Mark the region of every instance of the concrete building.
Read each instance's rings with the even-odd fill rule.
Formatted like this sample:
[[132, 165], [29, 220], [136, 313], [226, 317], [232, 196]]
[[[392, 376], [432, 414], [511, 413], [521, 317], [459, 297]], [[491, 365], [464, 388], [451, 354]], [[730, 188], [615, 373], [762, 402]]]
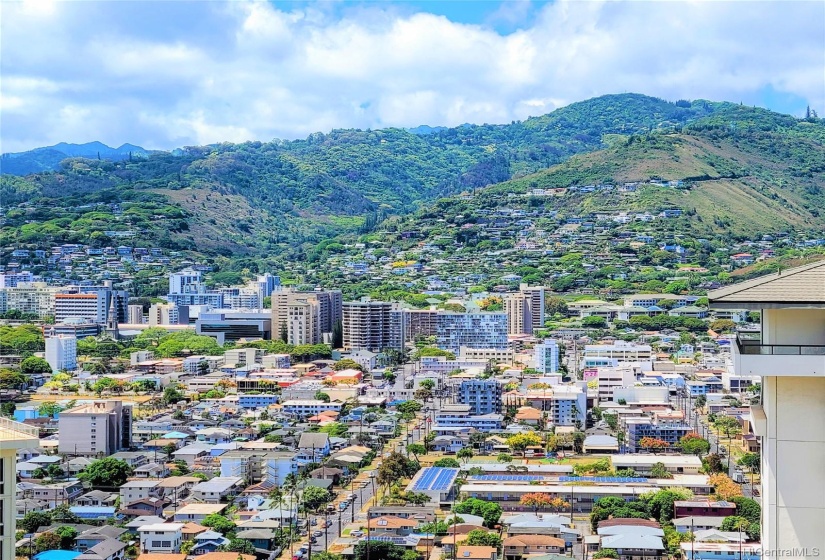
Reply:
[[532, 324], [532, 330], [543, 329], [545, 325], [545, 288], [541, 286], [530, 287], [526, 284], [520, 284], [520, 292], [530, 298], [530, 308]]
[[502, 387], [500, 381], [494, 378], [488, 379], [471, 379], [462, 381], [460, 385], [458, 394], [459, 402], [470, 406], [470, 412], [475, 415], [483, 415], [497, 413], [501, 411], [501, 403]]
[[40, 319], [55, 315], [55, 296], [62, 288], [50, 286], [43, 282], [23, 282], [15, 285], [0, 289], [0, 312], [5, 312], [9, 310], [18, 310], [23, 313], [36, 314]]
[[271, 316], [269, 312], [247, 311], [219, 310], [200, 314], [195, 324], [197, 334], [215, 337], [218, 343], [222, 345], [228, 341], [236, 341], [242, 338], [270, 340], [272, 333]]
[[521, 406], [526, 405], [541, 411], [546, 417], [549, 422], [557, 426], [574, 426], [579, 425], [584, 426], [586, 417], [586, 405], [587, 397], [585, 392], [579, 387], [568, 385], [555, 385], [546, 389], [530, 390], [520, 393], [508, 395], [505, 405]]
[[128, 305], [128, 312], [127, 323], [132, 324], [143, 324], [144, 322], [143, 305]]
[[825, 460], [825, 327], [825, 260], [812, 263], [710, 292], [707, 297], [714, 309], [744, 309], [761, 312], [761, 331], [755, 336], [740, 335], [731, 346], [735, 369], [739, 375], [762, 375], [762, 403], [750, 407], [754, 432], [761, 438], [762, 452], [761, 476], [762, 480], [762, 550], [771, 552], [804, 548], [825, 550], [825, 472], [822, 468]]
[[106, 400], [78, 406], [61, 412], [58, 419], [59, 435], [58, 451], [62, 454], [101, 455], [107, 456], [131, 446], [131, 433], [132, 419], [131, 406], [123, 406], [122, 401]]
[[142, 553], [175, 553], [179, 552], [182, 541], [182, 532], [184, 525], [183, 523], [158, 523], [145, 525], [138, 528], [140, 543], [140, 549]]
[[343, 313], [342, 308], [343, 304], [341, 291], [335, 290], [322, 290], [308, 291], [280, 290], [272, 293], [271, 297], [272, 307], [271, 312], [272, 328], [276, 338], [280, 338], [283, 326], [287, 326], [287, 342], [294, 344], [309, 344], [320, 343], [331, 338], [331, 334], [336, 323], [341, 322]]
[[361, 301], [343, 303], [343, 347], [348, 350], [358, 350], [363, 349], [375, 352], [380, 352], [390, 347], [391, 339], [391, 311], [394, 305], [388, 302], [372, 301], [366, 298]]
[[405, 344], [412, 343], [418, 338], [435, 336], [437, 331], [437, 318], [439, 311], [432, 309], [403, 309], [399, 307], [390, 310], [390, 348], [402, 349]]
[[473, 348], [484, 348], [507, 349], [508, 345], [507, 334], [507, 313], [468, 313], [442, 312], [437, 315], [436, 343], [439, 348], [451, 351], [457, 354], [462, 346]]
[[147, 323], [151, 326], [189, 324], [188, 309], [186, 308], [180, 309], [177, 304], [171, 303], [164, 304], [156, 303], [151, 305], [149, 309]]
[[51, 367], [53, 372], [65, 371], [74, 371], [77, 367], [77, 340], [74, 336], [66, 335], [56, 335], [45, 338], [45, 359]]
[[559, 366], [559, 348], [556, 340], [550, 339], [546, 339], [542, 342], [534, 345], [534, 368], [541, 373], [546, 374], [554, 374], [558, 372]]
[[524, 334], [532, 334], [533, 330], [533, 324], [531, 308], [532, 300], [529, 294], [519, 293], [514, 293], [504, 295], [504, 306], [507, 317], [507, 333], [511, 335]]
[[59, 323], [64, 321], [69, 318], [83, 318], [93, 323], [105, 324], [108, 310], [108, 301], [104, 294], [100, 293], [59, 293], [55, 295], [55, 321]]
[[224, 307], [224, 294], [219, 291], [208, 290], [202, 280], [202, 272], [192, 269], [186, 269], [169, 275], [169, 292], [165, 299], [171, 303], [180, 306], [207, 306], [214, 309], [220, 309]]
[[621, 341], [617, 341], [613, 344], [593, 345], [586, 345], [584, 349], [582, 364], [582, 368], [605, 366], [612, 366], [622, 362], [638, 362], [651, 360], [652, 354], [652, 347], [649, 345], [642, 345]]
[[15, 558], [16, 528], [16, 510], [17, 452], [22, 449], [35, 448], [39, 445], [39, 432], [38, 428], [15, 422], [5, 418], [0, 418], [0, 558]]

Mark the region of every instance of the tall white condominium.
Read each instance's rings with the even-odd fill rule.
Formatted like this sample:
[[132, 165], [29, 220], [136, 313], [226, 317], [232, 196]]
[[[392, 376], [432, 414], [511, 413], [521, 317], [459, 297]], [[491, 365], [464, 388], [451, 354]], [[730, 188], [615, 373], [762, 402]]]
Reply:
[[550, 374], [557, 373], [559, 368], [559, 348], [556, 340], [552, 339], [545, 339], [544, 341], [535, 345], [534, 350], [534, 361], [535, 369], [540, 372], [546, 374]]
[[65, 370], [69, 371], [73, 371], [77, 369], [77, 340], [75, 336], [67, 335], [54, 335], [49, 337], [45, 338], [45, 359], [51, 367], [53, 372], [57, 372]]
[[142, 324], [144, 320], [143, 307], [142, 305], [128, 305], [128, 317], [127, 322], [130, 324]]
[[754, 431], [761, 438], [762, 458], [761, 472], [762, 486], [762, 554], [776, 554], [799, 550], [798, 558], [811, 558], [825, 551], [825, 260], [709, 292], [708, 297], [714, 309], [747, 309], [761, 312], [761, 331], [754, 336], [740, 332], [732, 345], [732, 356], [737, 374], [762, 376], [762, 403], [751, 407]]
[[439, 312], [437, 316], [436, 338], [438, 348], [451, 351], [457, 354], [463, 345], [469, 348], [508, 349], [507, 328], [507, 313], [471, 313]]
[[37, 447], [39, 443], [38, 428], [19, 423], [0, 417], [0, 559], [15, 559], [16, 527], [16, 467], [18, 450]]

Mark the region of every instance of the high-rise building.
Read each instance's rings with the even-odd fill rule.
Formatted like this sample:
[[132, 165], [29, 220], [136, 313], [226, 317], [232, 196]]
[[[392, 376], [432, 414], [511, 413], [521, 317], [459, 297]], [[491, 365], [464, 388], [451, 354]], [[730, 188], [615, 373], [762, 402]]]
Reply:
[[16, 529], [16, 511], [17, 473], [16, 469], [17, 459], [17, 453], [19, 449], [36, 448], [39, 444], [39, 429], [4, 418], [0, 417], [0, 558], [9, 559], [15, 558]]
[[55, 296], [62, 288], [47, 285], [45, 282], [21, 282], [12, 287], [0, 288], [0, 312], [5, 312], [9, 310], [18, 310], [23, 313], [34, 314], [41, 318], [55, 315]]
[[502, 387], [500, 381], [494, 378], [488, 379], [470, 379], [462, 381], [458, 392], [459, 402], [470, 406], [470, 413], [477, 415], [492, 414], [500, 412], [502, 401]]
[[55, 295], [55, 322], [62, 322], [69, 318], [83, 318], [91, 322], [104, 325], [108, 322], [110, 308], [117, 314], [116, 321], [125, 323], [128, 318], [128, 292], [121, 290], [113, 290], [111, 283], [107, 281], [103, 286], [72, 286], [63, 289]]
[[507, 315], [508, 333], [513, 335], [524, 334], [532, 334], [533, 330], [533, 325], [531, 309], [532, 301], [530, 295], [519, 292], [519, 293], [508, 294], [504, 296], [504, 307]]
[[349, 350], [365, 349], [374, 352], [380, 352], [390, 347], [391, 339], [391, 311], [394, 305], [388, 302], [363, 300], [356, 302], [343, 302], [343, 347]]
[[128, 314], [127, 323], [132, 324], [141, 324], [144, 322], [143, 305], [128, 305]]
[[530, 287], [526, 284], [520, 284], [520, 293], [527, 295], [530, 299], [530, 306], [532, 326], [533, 331], [545, 328], [545, 288], [541, 286]]
[[802, 551], [800, 557], [812, 557], [814, 550], [825, 551], [825, 446], [825, 334], [825, 260], [812, 263], [709, 292], [710, 306], [715, 309], [746, 309], [762, 313], [759, 333], [753, 336], [738, 335], [730, 345], [736, 373], [742, 375], [761, 375], [761, 403], [751, 405], [751, 424], [761, 443], [762, 522], [761, 533], [763, 554], [775, 554], [779, 551]]
[[169, 294], [194, 294], [200, 292], [202, 284], [202, 272], [191, 269], [185, 269], [169, 275]]
[[107, 456], [131, 446], [131, 406], [123, 406], [121, 401], [107, 400], [105, 401], [95, 401], [61, 412], [58, 420], [59, 434], [58, 451], [62, 454], [78, 454], [92, 456], [100, 454]]
[[[321, 343], [330, 338], [334, 327], [337, 322], [342, 321], [342, 295], [340, 291], [332, 290], [297, 291], [293, 290], [280, 290], [271, 293], [272, 317], [272, 329], [274, 338], [280, 338], [282, 330], [282, 325], [286, 325], [289, 333], [295, 333], [296, 340], [309, 337], [310, 341], [305, 343]], [[301, 303], [300, 308], [293, 306], [297, 303]], [[310, 317], [309, 313], [314, 315]]]
[[225, 304], [224, 301], [224, 293], [220, 291], [207, 290], [206, 285], [202, 283], [202, 275], [200, 271], [189, 269], [185, 269], [179, 272], [170, 274], [169, 279], [169, 292], [165, 299], [171, 303], [181, 306], [197, 306], [204, 305], [213, 308], [223, 308]]
[[436, 334], [437, 346], [442, 349], [451, 351], [457, 354], [462, 346], [470, 348], [489, 348], [504, 349], [508, 348], [507, 331], [507, 313], [469, 313], [447, 312], [438, 312]]
[[180, 324], [180, 314], [178, 306], [171, 303], [165, 304], [155, 303], [150, 306], [149, 310], [147, 323], [151, 326], [168, 325], [175, 325]]
[[70, 371], [77, 369], [77, 341], [76, 337], [68, 335], [53, 335], [45, 338], [45, 359], [51, 367], [53, 372], [57, 372], [65, 370]]
[[280, 281], [280, 277], [269, 273], [267, 273], [258, 276], [255, 282], [258, 291], [259, 291], [262, 303], [264, 297], [270, 297], [274, 291], [279, 290], [281, 286]]
[[542, 342], [534, 345], [534, 366], [537, 371], [544, 374], [553, 374], [558, 372], [559, 366], [559, 348], [556, 340], [550, 339], [546, 339]]
[[35, 281], [35, 278], [30, 271], [22, 271], [16, 273], [8, 272], [4, 273], [0, 273], [0, 289], [17, 287], [20, 283], [31, 283]]
[[390, 312], [390, 338], [388, 347], [400, 350], [404, 348], [406, 344], [415, 342], [418, 338], [436, 336], [438, 311], [433, 309], [405, 309], [395, 306]]

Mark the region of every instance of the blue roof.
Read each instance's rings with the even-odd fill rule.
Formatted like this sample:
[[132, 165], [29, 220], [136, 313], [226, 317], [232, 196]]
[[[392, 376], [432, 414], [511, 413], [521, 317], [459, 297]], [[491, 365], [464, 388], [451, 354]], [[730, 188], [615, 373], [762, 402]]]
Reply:
[[168, 433], [160, 437], [163, 439], [185, 439], [188, 437], [193, 437], [188, 434], [183, 433], [178, 431], [173, 431]]
[[428, 467], [422, 470], [412, 489], [418, 491], [432, 490], [433, 491], [445, 491], [449, 489], [455, 480], [459, 472], [458, 468]]
[[538, 475], [498, 474], [492, 474], [488, 475], [478, 475], [470, 477], [472, 480], [483, 481], [527, 481], [542, 480], [544, 476]]
[[559, 482], [590, 482], [613, 483], [632, 483], [636, 482], [641, 483], [649, 482], [647, 478], [621, 477], [612, 477], [606, 476], [602, 477], [596, 476], [586, 476], [582, 477], [570, 476], [563, 476], [559, 478]]

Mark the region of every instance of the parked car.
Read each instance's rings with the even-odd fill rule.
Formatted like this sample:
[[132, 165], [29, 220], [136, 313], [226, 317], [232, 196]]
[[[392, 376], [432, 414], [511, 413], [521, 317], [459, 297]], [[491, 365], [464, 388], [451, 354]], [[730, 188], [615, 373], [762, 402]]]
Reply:
[[360, 530], [354, 530], [350, 532], [350, 536], [358, 538], [364, 535], [364, 532]]
[[348, 500], [353, 501], [355, 501], [357, 497], [358, 496], [354, 493], [353, 493], [348, 496]]
[[314, 537], [320, 537], [324, 535], [323, 531], [318, 530], [320, 531], [314, 531], [312, 535]]
[[339, 509], [343, 511], [344, 510], [349, 506], [349, 503], [346, 501], [339, 503]]

